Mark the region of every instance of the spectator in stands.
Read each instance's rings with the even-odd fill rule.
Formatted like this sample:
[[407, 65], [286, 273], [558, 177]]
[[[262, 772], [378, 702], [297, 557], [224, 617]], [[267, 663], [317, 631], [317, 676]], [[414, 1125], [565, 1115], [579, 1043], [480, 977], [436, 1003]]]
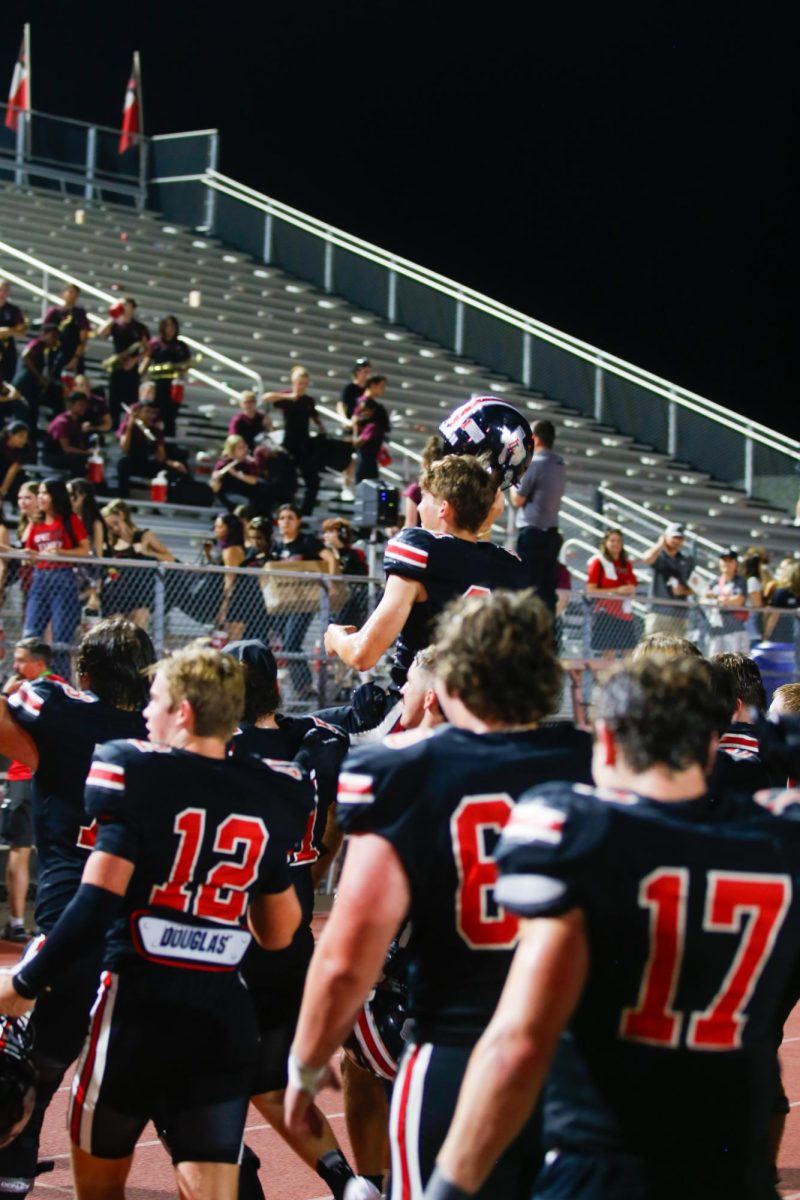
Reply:
[[356, 453], [355, 482], [357, 484], [366, 479], [377, 479], [379, 475], [379, 455], [389, 428], [388, 414], [378, 398], [386, 392], [386, 378], [381, 376], [372, 376], [367, 384], [367, 389], [360, 401], [354, 419], [353, 443]]
[[771, 608], [781, 610], [792, 610], [791, 615], [784, 616], [774, 612], [767, 614], [765, 618], [764, 640], [778, 643], [794, 643], [797, 635], [797, 610], [800, 606], [800, 561], [786, 557], [779, 565], [776, 578], [777, 585], [771, 594], [769, 603]]
[[761, 559], [758, 553], [752, 553], [749, 549], [742, 561], [743, 574], [746, 590], [748, 612], [747, 630], [751, 644], [760, 640], [762, 633], [762, 617], [759, 611], [764, 605], [761, 570], [762, 566]]
[[11, 382], [15, 376], [17, 361], [17, 352], [15, 339], [24, 335], [27, 322], [22, 310], [10, 301], [10, 284], [5, 279], [0, 279], [0, 381]]
[[[304, 531], [302, 527], [303, 514], [295, 505], [284, 505], [278, 510], [277, 519], [279, 537], [275, 540], [270, 556], [271, 561], [283, 563], [291, 571], [293, 563], [315, 561], [325, 562], [332, 574], [336, 572], [336, 564], [332, 552], [324, 547], [317, 537]], [[301, 583], [296, 590], [297, 599], [286, 606], [284, 610], [273, 615], [273, 624], [281, 639], [285, 651], [290, 654], [302, 653], [303, 644], [315, 607], [308, 608], [305, 594], [309, 589]], [[312, 680], [311, 673], [305, 661], [291, 660], [289, 670], [297, 699], [308, 699], [312, 694]]]
[[[343, 387], [336, 411], [342, 420], [342, 434], [350, 443], [353, 433], [353, 418], [358, 402], [363, 394], [368, 380], [371, 374], [371, 362], [363, 357], [356, 360], [353, 369], [350, 382]], [[345, 501], [352, 501], [354, 497], [352, 490], [354, 479], [355, 461], [352, 457], [343, 472], [341, 499]]]
[[[652, 600], [676, 601], [685, 602], [694, 593], [689, 581], [695, 566], [694, 558], [684, 551], [685, 530], [682, 524], [670, 523], [656, 543], [646, 551], [638, 561], [643, 564], [652, 567], [650, 594]], [[688, 609], [672, 603], [651, 604], [651, 609], [646, 618], [646, 630], [648, 634], [660, 632], [677, 637], [683, 637], [688, 627]]]
[[[30, 769], [17, 761], [11, 761], [7, 773], [6, 798], [9, 820], [6, 836], [10, 843], [5, 878], [8, 901], [8, 922], [2, 936], [6, 940], [22, 943], [30, 939], [24, 928], [25, 909], [30, 881], [30, 856], [34, 844], [32, 810], [32, 775]], [[52, 656], [51, 646], [38, 638], [28, 638], [16, 643], [13, 659], [13, 673], [4, 685], [2, 694], [7, 697], [17, 692], [24, 682], [47, 677], [54, 678], [50, 667]]]
[[79, 392], [73, 392], [66, 398], [64, 411], [53, 418], [48, 425], [42, 458], [44, 464], [56, 470], [63, 470], [75, 475], [85, 473], [87, 459], [91, 454], [84, 428], [87, 406], [87, 397]]
[[[155, 604], [155, 578], [153, 570], [121, 569], [115, 563], [108, 571], [102, 590], [101, 605], [103, 616], [124, 615], [144, 629], [148, 628], [150, 614]], [[128, 506], [123, 500], [117, 499], [104, 506], [102, 512], [109, 534], [108, 556], [115, 560], [127, 560], [159, 562], [175, 562], [175, 557], [151, 529], [138, 529]]]
[[58, 331], [59, 344], [54, 357], [52, 369], [52, 378], [59, 381], [65, 376], [64, 383], [67, 390], [71, 390], [72, 380], [68, 377], [83, 371], [85, 348], [88, 340], [90, 327], [86, 310], [77, 303], [80, 297], [80, 288], [74, 284], [67, 284], [61, 290], [63, 305], [49, 307], [44, 318], [45, 323], [55, 325]]
[[721, 554], [719, 560], [720, 575], [717, 582], [705, 593], [704, 604], [712, 606], [705, 609], [711, 632], [708, 647], [708, 655], [718, 655], [726, 652], [746, 654], [750, 645], [750, 639], [746, 628], [748, 617], [746, 609], [746, 585], [739, 571], [738, 553], [732, 547]]
[[84, 433], [90, 436], [95, 435], [102, 435], [111, 431], [112, 427], [112, 419], [108, 404], [101, 392], [93, 390], [89, 377], [85, 374], [80, 374], [75, 376], [73, 387], [73, 394], [81, 394], [85, 396], [87, 401], [87, 410], [83, 425]]
[[305, 494], [302, 509], [303, 515], [309, 515], [313, 512], [319, 487], [321, 464], [318, 448], [313, 445], [310, 433], [310, 422], [314, 422], [320, 434], [324, 434], [325, 427], [317, 412], [315, 400], [307, 391], [310, 383], [310, 376], [304, 367], [298, 365], [292, 368], [290, 379], [292, 389], [288, 392], [268, 392], [261, 398], [282, 412], [284, 419], [283, 447], [293, 458], [305, 483]]
[[[368, 565], [363, 550], [353, 546], [354, 532], [351, 522], [341, 516], [323, 520], [321, 528], [324, 547], [330, 551], [341, 575], [364, 577], [368, 576]], [[366, 586], [356, 585], [342, 588], [340, 604], [334, 606], [333, 601], [336, 594], [332, 585], [332, 597], [331, 606], [333, 615], [339, 624], [361, 627], [367, 618], [368, 598]]]
[[[23, 637], [42, 637], [51, 622], [54, 642], [70, 646], [80, 614], [78, 580], [73, 567], [67, 562], [53, 562], [53, 556], [85, 558], [89, 552], [89, 539], [81, 521], [72, 511], [65, 484], [57, 479], [47, 479], [40, 483], [37, 496], [38, 512], [26, 531], [25, 546], [33, 558], [33, 576], [26, 607]], [[70, 663], [69, 650], [63, 649], [53, 655], [53, 669], [63, 677], [69, 679]]]
[[[89, 538], [91, 556], [100, 559], [105, 557], [109, 544], [109, 533], [92, 485], [87, 479], [77, 478], [68, 482], [67, 489], [73, 512], [81, 519]], [[82, 564], [77, 570], [82, 605], [94, 612], [100, 613], [100, 594], [103, 573], [99, 569]]]
[[0, 431], [0, 506], [7, 499], [13, 503], [16, 499], [19, 488], [25, 481], [24, 464], [31, 461], [32, 457], [28, 426], [22, 421], [13, 421]]
[[119, 496], [124, 498], [129, 495], [131, 478], [137, 476], [151, 479], [162, 471], [166, 472], [171, 483], [188, 475], [187, 464], [178, 458], [176, 449], [170, 456], [161, 428], [158, 423], [158, 410], [151, 396], [152, 384], [143, 386], [144, 398], [124, 419], [119, 434], [122, 454], [117, 463]]
[[517, 488], [510, 491], [511, 504], [521, 509], [517, 516], [518, 535], [517, 552], [528, 572], [528, 580], [551, 613], [555, 613], [557, 564], [560, 547], [558, 525], [560, 504], [566, 487], [566, 463], [553, 449], [556, 434], [554, 424], [548, 420], [538, 420], [532, 427], [534, 453], [530, 463]]
[[132, 297], [126, 297], [121, 306], [117, 305], [111, 307], [115, 314], [97, 332], [98, 338], [109, 337], [113, 343], [115, 361], [111, 370], [109, 382], [109, 402], [111, 418], [114, 430], [119, 427], [123, 411], [134, 406], [137, 400], [140, 377], [139, 369], [147, 352], [150, 340], [149, 329], [136, 318], [137, 303]]
[[[404, 499], [404, 518], [403, 527], [417, 527], [420, 523], [418, 509], [422, 496], [421, 487], [417, 479], [406, 487], [402, 494]], [[427, 441], [421, 455], [420, 470], [420, 475], [444, 454], [441, 436], [432, 435]]]
[[230, 436], [237, 435], [245, 441], [248, 450], [253, 451], [257, 437], [268, 431], [265, 415], [257, 409], [257, 400], [256, 393], [252, 391], [243, 391], [239, 401], [239, 412], [232, 416], [227, 430]]
[[252, 508], [260, 514], [269, 513], [273, 497], [268, 485], [260, 479], [258, 466], [256, 460], [249, 456], [247, 444], [242, 436], [232, 433], [225, 440], [222, 457], [218, 460], [212, 473], [210, 487], [230, 508], [229, 498], [233, 495], [245, 498]]
[[292, 503], [298, 487], [298, 471], [292, 456], [271, 440], [266, 433], [258, 438], [253, 456], [255, 460], [261, 480], [268, 487], [270, 496], [270, 508], [283, 503]]
[[[247, 586], [255, 581], [227, 572], [224, 576], [215, 576], [208, 595], [218, 595], [218, 605], [209, 614], [217, 631], [225, 631], [227, 641], [237, 641], [243, 639], [250, 615], [248, 602], [254, 602], [253, 590]], [[205, 556], [209, 564], [231, 568], [242, 568], [246, 559], [243, 525], [233, 513], [223, 512], [217, 515], [213, 526], [214, 540], [203, 543]], [[259, 593], [258, 601], [262, 612], [264, 607]]]
[[273, 525], [270, 517], [254, 516], [248, 523], [242, 522], [245, 542], [245, 555], [240, 567], [251, 571], [253, 575], [237, 578], [237, 586], [241, 595], [235, 599], [238, 609], [244, 614], [245, 628], [243, 636], [269, 642], [269, 619], [266, 612], [259, 575], [269, 561], [273, 535]]
[[180, 327], [176, 317], [169, 315], [162, 319], [159, 325], [159, 337], [150, 340], [146, 356], [141, 366], [141, 370], [153, 368], [153, 381], [155, 385], [154, 399], [166, 437], [175, 437], [178, 404], [174, 400], [173, 383], [183, 378], [190, 368], [191, 354], [189, 346], [179, 338]]
[[599, 553], [588, 562], [586, 590], [589, 596], [603, 595], [594, 602], [592, 622], [592, 653], [607, 658], [622, 657], [636, 646], [636, 637], [631, 598], [636, 592], [637, 580], [624, 547], [623, 535], [621, 529], [608, 529], [600, 540]]
[[52, 371], [54, 355], [59, 343], [58, 326], [46, 321], [41, 328], [39, 336], [30, 341], [25, 348], [18, 364], [13, 384], [26, 403], [15, 411], [15, 415], [26, 422], [34, 435], [36, 430], [40, 405], [49, 408], [54, 412], [60, 411], [63, 405], [61, 385], [53, 378]]
[[340, 398], [337, 404], [337, 411], [343, 422], [350, 426], [359, 400], [363, 394], [371, 374], [371, 364], [368, 358], [362, 357], [357, 359], [354, 365], [350, 382], [343, 387]]

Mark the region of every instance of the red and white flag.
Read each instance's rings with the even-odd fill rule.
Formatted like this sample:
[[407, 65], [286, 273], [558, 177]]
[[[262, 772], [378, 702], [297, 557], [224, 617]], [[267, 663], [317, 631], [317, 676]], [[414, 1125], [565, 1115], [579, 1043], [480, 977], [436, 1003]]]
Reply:
[[18, 58], [15, 65], [9, 92], [4, 125], [15, 132], [18, 127], [20, 116], [30, 110], [29, 41], [29, 27], [26, 25]]
[[118, 152], [122, 154], [132, 147], [138, 144], [143, 124], [142, 115], [141, 84], [138, 52], [135, 51], [131, 73], [127, 87], [124, 104], [121, 133]]

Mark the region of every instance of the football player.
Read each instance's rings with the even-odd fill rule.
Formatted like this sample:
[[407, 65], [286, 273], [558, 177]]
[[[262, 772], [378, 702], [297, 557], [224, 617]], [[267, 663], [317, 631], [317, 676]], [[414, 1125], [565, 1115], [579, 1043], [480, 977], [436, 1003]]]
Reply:
[[254, 944], [250, 947], [242, 963], [242, 974], [251, 993], [259, 1025], [260, 1040], [252, 1102], [273, 1128], [326, 1183], [337, 1200], [342, 1200], [348, 1183], [354, 1176], [328, 1121], [318, 1109], [314, 1115], [314, 1131], [298, 1137], [287, 1130], [283, 1120], [283, 1099], [287, 1080], [286, 1063], [297, 1020], [306, 972], [315, 946], [311, 926], [314, 908], [314, 890], [337, 850], [342, 836], [334, 821], [337, 773], [349, 745], [348, 735], [314, 717], [287, 717], [278, 713], [280, 699], [275, 658], [269, 648], [257, 639], [227, 644], [225, 651], [244, 664], [246, 679], [244, 718], [228, 749], [234, 757], [255, 755], [268, 760], [292, 760], [299, 754], [313, 772], [316, 799], [301, 840], [288, 856], [292, 879], [301, 903], [303, 917], [289, 947], [271, 953]]
[[[147, 699], [148, 683], [144, 673], [156, 658], [147, 633], [123, 618], [110, 618], [100, 622], [83, 637], [77, 656], [78, 689], [46, 675], [23, 683], [9, 699], [0, 699], [0, 752], [27, 766], [33, 774], [32, 809], [39, 874], [35, 915], [39, 930], [48, 935], [78, 889], [84, 866], [94, 842], [95, 827], [84, 811], [84, 786], [95, 746], [114, 738], [147, 735], [141, 711]], [[0, 1195], [24, 1196], [33, 1186], [43, 1114], [70, 1064], [75, 1060], [83, 1044], [99, 975], [99, 950], [81, 947], [62, 977], [55, 979], [30, 1020], [39, 1077], [35, 1112], [20, 1138], [0, 1153]]]
[[[340, 775], [337, 818], [351, 838], [334, 909], [312, 960], [289, 1064], [286, 1115], [291, 1128], [301, 1129], [315, 1092], [325, 1084], [327, 1059], [351, 1029], [362, 1002], [379, 977], [389, 944], [407, 918], [413, 925], [409, 941], [409, 1006], [414, 1029], [394, 1086], [390, 1124], [393, 1198], [420, 1196], [448, 1124], [467, 1059], [499, 996], [517, 939], [517, 921], [494, 902], [494, 844], [517, 798], [535, 780], [590, 780], [590, 739], [569, 725], [543, 723], [558, 707], [562, 685], [549, 614], [531, 591], [497, 591], [491, 595], [464, 597], [445, 609], [438, 624], [434, 670], [438, 699], [450, 724], [405, 747], [365, 746], [350, 754]], [[533, 1138], [520, 1138], [495, 1168], [483, 1196], [512, 1199], [525, 1193], [534, 1152]]]
[[69, 1123], [77, 1197], [122, 1197], [135, 1146], [148, 1119], [156, 1119], [170, 1149], [180, 1191], [194, 1200], [236, 1200], [243, 1132], [259, 1035], [249, 995], [238, 969], [253, 935], [267, 949], [278, 950], [290, 944], [302, 914], [286, 861], [290, 847], [301, 838], [314, 802], [312, 781], [296, 766], [282, 762], [272, 771], [257, 756], [230, 758], [225, 751], [244, 705], [244, 669], [230, 655], [190, 646], [157, 665], [145, 714], [151, 741], [113, 741], [97, 749], [87, 781], [85, 806], [97, 823], [96, 845], [87, 862], [78, 891], [39, 950], [0, 983], [0, 1010], [19, 1014], [85, 946], [105, 940], [100, 984], [82, 1057], [73, 1081]]
[[774, 1019], [798, 957], [798, 806], [790, 805], [782, 819], [757, 810], [739, 820], [709, 822], [705, 772], [717, 741], [719, 707], [707, 665], [695, 659], [654, 659], [621, 668], [605, 683], [599, 696], [594, 762], [597, 790], [557, 784], [534, 789], [521, 799], [504, 830], [498, 854], [501, 876], [495, 895], [522, 919], [521, 940], [499, 1005], [470, 1062], [453, 1122], [425, 1200], [454, 1200], [479, 1194], [497, 1156], [521, 1127], [543, 1088], [546, 1160], [532, 1196], [638, 1200], [699, 1199], [753, 1200], [776, 1196], [768, 1147], [768, 1128], [777, 1075]]

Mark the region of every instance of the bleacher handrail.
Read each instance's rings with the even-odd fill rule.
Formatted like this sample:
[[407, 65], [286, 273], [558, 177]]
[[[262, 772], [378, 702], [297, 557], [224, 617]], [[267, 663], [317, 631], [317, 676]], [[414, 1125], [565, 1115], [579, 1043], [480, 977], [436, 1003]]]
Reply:
[[676, 404], [800, 462], [800, 442], [743, 415], [733, 414], [723, 406], [571, 335], [559, 330], [453, 280], [318, 219], [236, 181], [214, 169], [192, 177], [207, 187], [283, 220], [308, 233], [421, 284], [579, 357], [599, 368], [646, 389]]
[[[0, 254], [5, 254], [36, 268], [42, 272], [43, 279], [48, 280], [51, 276], [77, 286], [86, 294], [110, 304], [118, 303], [121, 297], [102, 290], [80, 279], [72, 273], [64, 271], [10, 245], [0, 240]], [[260, 373], [209, 347], [203, 342], [182, 334], [180, 339], [194, 350], [255, 382], [258, 391], [263, 393], [264, 385]], [[196, 379], [230, 396], [238, 394], [234, 388], [195, 368], [191, 368], [189, 374]], [[21, 276], [14, 276], [11, 281], [41, 296], [57, 302], [59, 297], [44, 286], [40, 287]], [[104, 324], [107, 317], [101, 318], [89, 312], [89, 319], [96, 325]]]
[[[652, 523], [665, 529], [669, 525], [675, 523], [674, 518], [664, 516], [622, 495], [606, 485], [599, 485], [598, 491], [601, 495], [610, 499], [616, 504], [621, 506], [646, 518]], [[690, 540], [719, 556], [725, 548], [721, 544], [706, 538], [692, 530], [687, 522], [681, 522], [687, 529], [687, 535]]]

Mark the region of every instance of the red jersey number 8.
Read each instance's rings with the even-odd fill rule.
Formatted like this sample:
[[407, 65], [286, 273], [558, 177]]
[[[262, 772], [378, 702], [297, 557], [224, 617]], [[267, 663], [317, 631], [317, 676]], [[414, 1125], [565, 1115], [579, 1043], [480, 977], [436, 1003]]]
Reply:
[[518, 918], [495, 905], [494, 892], [499, 870], [493, 856], [486, 848], [487, 836], [493, 834], [497, 840], [513, 809], [513, 800], [506, 794], [488, 794], [464, 797], [451, 817], [450, 828], [458, 882], [455, 907], [457, 933], [472, 950], [511, 950], [518, 939]]

